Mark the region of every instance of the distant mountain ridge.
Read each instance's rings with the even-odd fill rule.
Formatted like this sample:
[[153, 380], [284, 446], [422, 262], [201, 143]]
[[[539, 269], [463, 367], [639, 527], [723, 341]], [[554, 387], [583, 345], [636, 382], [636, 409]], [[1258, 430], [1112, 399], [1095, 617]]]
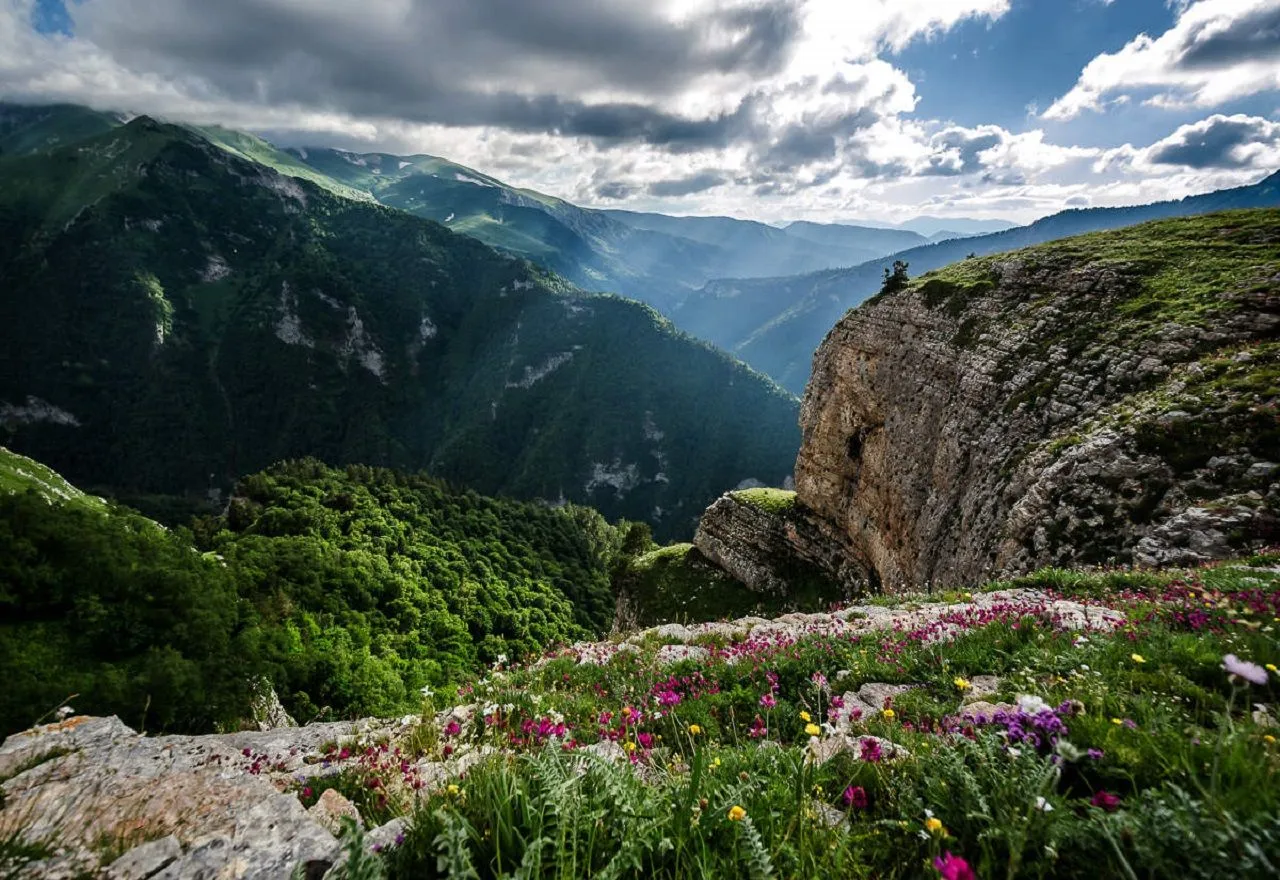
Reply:
[[285, 458], [313, 455], [336, 464], [355, 462], [426, 471], [490, 494], [590, 503], [608, 516], [649, 521], [660, 536], [686, 535], [709, 500], [744, 481], [783, 482], [798, 448], [797, 401], [768, 380], [681, 332], [650, 308], [615, 296], [585, 294], [545, 271], [436, 224], [378, 204], [339, 197], [319, 186], [250, 161], [195, 129], [140, 118], [67, 146], [0, 158], [0, 433], [13, 451], [29, 454], [98, 491], [200, 495], [226, 489], [239, 476]]
[[985, 256], [1089, 232], [1118, 228], [1157, 219], [1198, 215], [1239, 208], [1280, 206], [1280, 171], [1255, 184], [1169, 201], [1131, 207], [1074, 209], [1048, 216], [1032, 224], [986, 235], [944, 241], [911, 248], [851, 268], [769, 279], [721, 279], [710, 282], [686, 301], [678, 315], [681, 328], [726, 349], [796, 393], [802, 393], [809, 378], [813, 354], [831, 327], [849, 310], [878, 292], [885, 271], [896, 259], [908, 263], [911, 277], [962, 260], [969, 255]]

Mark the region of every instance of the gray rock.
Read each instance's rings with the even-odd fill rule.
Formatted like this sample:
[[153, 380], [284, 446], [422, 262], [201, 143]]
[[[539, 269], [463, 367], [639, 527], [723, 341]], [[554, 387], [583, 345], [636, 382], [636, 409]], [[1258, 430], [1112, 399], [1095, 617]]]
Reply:
[[710, 655], [707, 648], [694, 645], [664, 645], [658, 649], [656, 656], [657, 662], [663, 665], [668, 665], [687, 660], [704, 660]]
[[348, 799], [335, 789], [326, 789], [320, 796], [316, 803], [307, 811], [309, 816], [336, 836], [340, 833], [344, 819], [351, 819], [359, 828], [364, 826], [358, 810]]
[[142, 844], [131, 849], [108, 866], [105, 873], [106, 880], [147, 880], [182, 857], [182, 847], [176, 836], [170, 835], [160, 839]]

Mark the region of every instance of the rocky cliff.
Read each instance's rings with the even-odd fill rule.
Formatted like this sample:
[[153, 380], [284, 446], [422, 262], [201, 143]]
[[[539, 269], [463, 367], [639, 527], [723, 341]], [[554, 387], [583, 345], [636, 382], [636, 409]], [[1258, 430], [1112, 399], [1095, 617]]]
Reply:
[[965, 584], [1050, 564], [1185, 564], [1223, 556], [1276, 539], [1280, 450], [1280, 211], [1260, 210], [1161, 222], [1074, 238], [1003, 255], [964, 260], [846, 314], [818, 350], [802, 410], [803, 445], [796, 466], [797, 499], [837, 535], [844, 567], [857, 566], [886, 589]]

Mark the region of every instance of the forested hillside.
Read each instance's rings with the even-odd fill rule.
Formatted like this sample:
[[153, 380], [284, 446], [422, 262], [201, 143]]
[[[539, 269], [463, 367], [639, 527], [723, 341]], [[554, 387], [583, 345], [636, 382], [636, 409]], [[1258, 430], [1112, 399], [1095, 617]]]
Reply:
[[204, 730], [248, 720], [256, 682], [271, 682], [289, 711], [304, 720], [401, 713], [419, 708], [421, 688], [454, 684], [488, 664], [511, 661], [608, 630], [613, 614], [610, 574], [626, 544], [639, 552], [649, 547], [644, 527], [610, 527], [594, 510], [495, 500], [426, 477], [356, 466], [337, 471], [312, 460], [285, 463], [241, 481], [225, 516], [202, 518], [189, 529], [167, 530], [125, 508], [81, 503], [60, 478], [0, 449], [0, 461], [20, 464], [22, 475], [8, 477], [0, 494], [0, 658], [0, 731], [21, 730], [73, 693], [77, 709], [120, 716], [148, 729]]

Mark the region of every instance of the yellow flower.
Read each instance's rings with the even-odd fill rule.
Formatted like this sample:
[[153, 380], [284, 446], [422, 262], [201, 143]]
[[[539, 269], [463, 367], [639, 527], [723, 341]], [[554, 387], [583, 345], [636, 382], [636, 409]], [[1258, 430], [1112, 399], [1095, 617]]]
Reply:
[[624, 750], [630, 753], [635, 751], [637, 747], [635, 743], [631, 741], [627, 741], [623, 746]]
[[1277, 668], [1276, 664], [1268, 663], [1265, 667], [1269, 672], [1275, 673], [1280, 672]]
[[809, 722], [804, 729], [806, 734], [810, 736], [818, 736], [821, 732], [821, 728], [817, 725]]
[[701, 727], [697, 724], [690, 724], [689, 727], [689, 731], [691, 735], [695, 736], [699, 735], [703, 732]]
[[936, 834], [943, 830], [943, 823], [935, 817], [929, 817], [924, 824], [926, 829], [931, 833]]
[[1131, 654], [1132, 661], [1138, 664], [1142, 664], [1146, 662], [1144, 657], [1140, 654], [1136, 653]]
[[457, 796], [460, 792], [460, 788], [455, 784], [449, 784], [446, 790], [448, 795], [453, 796]]
[[730, 821], [738, 822], [743, 820], [747, 814], [745, 809], [738, 805], [734, 805], [728, 812], [728, 817]]
[[893, 719], [896, 714], [894, 710], [890, 708], [887, 708], [882, 711], [883, 716], [888, 719]]
[[720, 758], [716, 757], [712, 762], [712, 766], [716, 768], [720, 767], [722, 762]]
[[1121, 718], [1112, 718], [1111, 723], [1115, 725], [1120, 725], [1123, 723]]
[[800, 719], [805, 722], [810, 722], [811, 718], [810, 714], [806, 711], [801, 711], [799, 714]]
[[956, 688], [962, 691], [970, 689], [972, 686], [968, 680], [962, 677], [956, 677], [953, 682]]
[[1263, 736], [1263, 740], [1269, 745], [1275, 744], [1277, 740], [1275, 736], [1268, 734]]

